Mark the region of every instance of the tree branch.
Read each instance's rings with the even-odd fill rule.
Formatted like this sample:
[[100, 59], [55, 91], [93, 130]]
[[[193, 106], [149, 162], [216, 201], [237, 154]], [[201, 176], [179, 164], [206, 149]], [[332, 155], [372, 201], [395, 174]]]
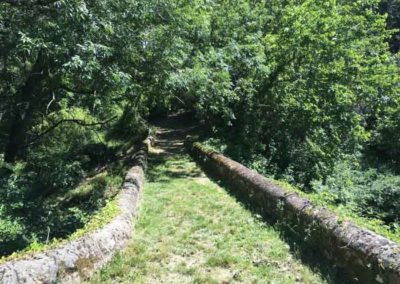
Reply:
[[107, 124], [108, 123], [116, 119], [119, 116], [115, 116], [102, 122], [88, 123], [83, 120], [77, 119], [63, 119], [59, 121], [43, 132], [31, 140], [26, 146], [27, 147], [35, 143], [35, 142], [43, 137], [55, 129], [62, 124], [67, 123], [74, 123], [84, 127], [89, 127]]
[[54, 92], [53, 92], [51, 101], [49, 102], [46, 108], [46, 114], [48, 114], [50, 107], [55, 100], [55, 96]]

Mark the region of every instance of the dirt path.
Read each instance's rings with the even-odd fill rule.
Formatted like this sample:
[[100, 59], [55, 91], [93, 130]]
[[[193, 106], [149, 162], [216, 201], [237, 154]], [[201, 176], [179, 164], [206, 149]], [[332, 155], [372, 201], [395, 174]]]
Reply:
[[140, 216], [135, 229], [135, 235], [129, 247], [115, 257], [113, 261], [92, 279], [92, 283], [324, 283], [323, 279], [290, 254], [288, 245], [279, 238], [279, 234], [248, 211], [222, 188], [208, 179], [184, 151], [183, 140], [190, 127], [179, 123], [173, 119], [158, 123], [156, 147], [150, 151], [149, 163], [150, 163]]

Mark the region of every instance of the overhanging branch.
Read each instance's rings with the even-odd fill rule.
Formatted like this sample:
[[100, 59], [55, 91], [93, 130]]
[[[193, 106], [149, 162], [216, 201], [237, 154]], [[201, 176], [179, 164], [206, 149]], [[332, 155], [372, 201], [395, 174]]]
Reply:
[[43, 132], [31, 140], [26, 147], [27, 147], [33, 144], [40, 139], [46, 135], [51, 132], [59, 126], [65, 123], [74, 123], [79, 125], [83, 127], [91, 127], [95, 126], [104, 125], [116, 119], [119, 116], [115, 116], [102, 122], [88, 123], [83, 120], [77, 119], [63, 119], [59, 121]]

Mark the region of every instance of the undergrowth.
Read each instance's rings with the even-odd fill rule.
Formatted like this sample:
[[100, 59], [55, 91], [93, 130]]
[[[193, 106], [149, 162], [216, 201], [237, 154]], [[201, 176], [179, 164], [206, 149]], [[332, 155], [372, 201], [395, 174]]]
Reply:
[[55, 238], [46, 243], [41, 242], [37, 239], [33, 239], [33, 241], [24, 250], [16, 252], [6, 257], [0, 258], [0, 264], [7, 262], [11, 260], [16, 260], [31, 254], [44, 251], [55, 248], [84, 236], [85, 235], [105, 226], [117, 216], [120, 212], [117, 199], [112, 199], [108, 201], [106, 205], [92, 216], [90, 218], [84, 226], [73, 233], [69, 237], [62, 239], [57, 239]]
[[[95, 169], [86, 172], [88, 173], [77, 186], [66, 186], [53, 190], [51, 194], [43, 194], [35, 195], [29, 186], [31, 183], [27, 181], [27, 174], [20, 174], [19, 171], [26, 171], [26, 165], [21, 165], [13, 168], [12, 173], [3, 178], [2, 189], [0, 193], [2, 199], [0, 203], [0, 247], [0, 256], [4, 257], [13, 254], [12, 258], [28, 253], [55, 246], [66, 240], [80, 236], [84, 233], [100, 227], [112, 219], [116, 214], [116, 207], [114, 199], [121, 187], [125, 173], [129, 164], [125, 160], [123, 153], [118, 153], [114, 160], [107, 161], [103, 164], [98, 164]], [[29, 178], [34, 181], [34, 176]]]
[[[40, 227], [35, 230], [29, 227], [31, 237], [24, 248], [0, 259], [0, 264], [11, 260], [15, 260], [30, 254], [43, 251], [54, 248], [71, 241], [79, 238], [86, 234], [103, 227], [119, 214], [118, 200], [115, 196], [119, 189], [122, 183], [122, 177], [105, 172], [95, 177], [74, 189], [64, 196], [55, 196], [41, 204], [41, 211], [51, 208], [60, 207], [58, 215], [53, 217], [53, 223], [57, 217], [58, 224], [48, 223], [47, 232]], [[64, 231], [66, 234], [55, 237], [52, 229], [56, 230], [60, 228], [64, 229], [71, 223], [66, 223], [65, 218], [73, 219], [74, 224], [72, 231]], [[76, 203], [75, 199], [79, 199], [80, 203]], [[86, 201], [86, 205], [78, 204]], [[66, 207], [68, 203], [72, 207]], [[67, 216], [73, 214], [73, 216]], [[97, 195], [102, 194], [102, 196]]]

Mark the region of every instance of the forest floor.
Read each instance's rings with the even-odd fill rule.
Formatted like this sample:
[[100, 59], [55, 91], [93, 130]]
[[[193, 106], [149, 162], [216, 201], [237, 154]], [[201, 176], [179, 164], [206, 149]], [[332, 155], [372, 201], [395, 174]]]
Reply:
[[280, 237], [273, 227], [263, 222], [260, 217], [250, 212], [224, 189], [209, 179], [184, 150], [183, 140], [189, 128], [173, 121], [167, 120], [158, 124], [156, 146], [150, 150], [149, 166], [142, 204], [135, 228], [134, 238], [126, 249], [115, 256], [111, 263], [99, 272], [91, 279], [91, 283], [325, 283], [321, 276], [312, 270], [293, 255], [288, 245]]

